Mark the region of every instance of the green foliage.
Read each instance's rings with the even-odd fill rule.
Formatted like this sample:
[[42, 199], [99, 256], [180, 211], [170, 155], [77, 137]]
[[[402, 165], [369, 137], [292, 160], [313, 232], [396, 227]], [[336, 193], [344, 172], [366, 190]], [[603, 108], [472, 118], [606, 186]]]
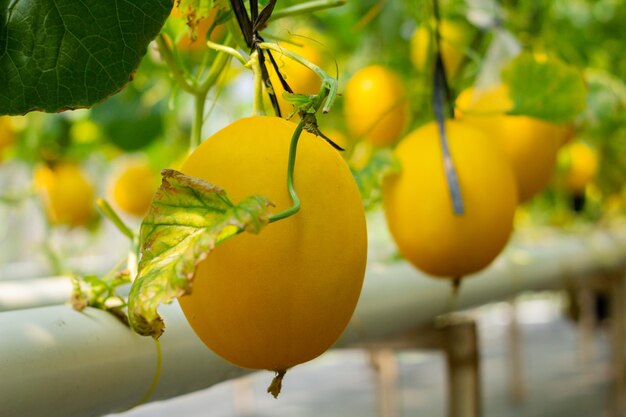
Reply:
[[[182, 143], [191, 122], [189, 92], [204, 92], [191, 100], [208, 105], [213, 96], [206, 94], [218, 79], [223, 80], [227, 59], [205, 45], [193, 51], [185, 50], [178, 41], [194, 32], [197, 24], [217, 9], [214, 25], [231, 32], [215, 41], [245, 50], [238, 27], [231, 14], [229, 0], [179, 0], [180, 18], [169, 19], [161, 38], [164, 46], [137, 66], [172, 9], [173, 0], [119, 2], [104, 0], [24, 0], [20, 1], [0, 0], [0, 114], [18, 114], [36, 110], [55, 112], [70, 108], [95, 106], [88, 112], [50, 115], [35, 112], [27, 115], [10, 154], [32, 164], [62, 160], [110, 159], [124, 152], [140, 150], [158, 167], [169, 166]], [[592, 186], [585, 220], [598, 220], [603, 197], [618, 196], [625, 202], [626, 162], [626, 56], [623, 52], [626, 35], [626, 2], [621, 0], [520, 0], [494, 3], [496, 19], [526, 51], [507, 66], [502, 74], [515, 103], [512, 113], [525, 114], [557, 123], [576, 118], [577, 135], [593, 145], [601, 158], [600, 170]], [[267, 201], [257, 196], [236, 206], [215, 186], [166, 170], [165, 181], [141, 229], [143, 256], [131, 299], [131, 319], [139, 333], [158, 336], [163, 330], [157, 307], [188, 291], [195, 267], [216, 244], [244, 229], [256, 232], [267, 222]], [[358, 69], [372, 63], [384, 64], [402, 75], [412, 105], [414, 126], [432, 119], [432, 72], [414, 69], [409, 60], [409, 39], [418, 25], [433, 23], [433, 3], [416, 0], [348, 0], [345, 6], [303, 14], [292, 12], [263, 29], [267, 39], [280, 38], [282, 24], [297, 34], [301, 27], [312, 26], [322, 34], [320, 51], [338, 66], [337, 78], [343, 83]], [[117, 293], [134, 272], [100, 278], [89, 276], [75, 281], [74, 304], [78, 309], [88, 306], [109, 310], [124, 320], [127, 302]], [[401, 169], [390, 150], [375, 150], [368, 163], [352, 170], [368, 210], [378, 205], [383, 178]], [[485, 22], [467, 46], [461, 70], [449, 80], [455, 91], [472, 84], [483, 61], [496, 32]], [[477, 24], [476, 14], [489, 1], [439, 0], [441, 17]], [[531, 202], [541, 215], [563, 217], [570, 212], [569, 196], [550, 190]], [[294, 113], [317, 111], [320, 97], [285, 93], [284, 98], [295, 106]], [[224, 108], [215, 112], [237, 118], [246, 101], [225, 87]], [[342, 129], [343, 115], [335, 107], [322, 127]], [[277, 5], [277, 13], [294, 6], [306, 9], [306, 0], [282, 0]], [[5, 202], [21, 201], [33, 194], [30, 189], [0, 197]], [[78, 135], [80, 123], [87, 120], [97, 128], [93, 135]], [[199, 137], [207, 110], [201, 107], [193, 126]], [[106, 138], [120, 149], [104, 147]], [[308, 127], [318, 135], [316, 123]], [[185, 90], [181, 79], [191, 87]]]
[[311, 106], [313, 96], [309, 95], [302, 94], [296, 93], [289, 93], [283, 90], [282, 96], [285, 101], [293, 105], [293, 109], [290, 114], [286, 115], [288, 119], [295, 115], [300, 113], [302, 111], [306, 112]]
[[124, 151], [134, 151], [145, 147], [163, 134], [163, 118], [167, 108], [167, 104], [164, 99], [156, 103], [147, 103], [142, 98], [145, 89], [140, 90], [134, 82], [121, 92], [103, 103], [94, 107], [91, 112], [92, 119], [102, 127], [108, 140]]
[[359, 169], [353, 169], [353, 174], [360, 191], [365, 209], [368, 210], [376, 207], [381, 200], [381, 186], [386, 176], [399, 172], [401, 168], [400, 164], [390, 149], [385, 148], [374, 151], [366, 166]]
[[40, 114], [30, 114], [28, 119], [29, 123], [22, 139], [18, 141], [16, 155], [24, 160], [33, 163], [40, 161], [52, 162], [65, 158], [72, 143], [70, 132], [71, 124], [67, 118], [62, 116], [55, 117], [50, 115]]
[[585, 73], [585, 79], [588, 85], [587, 108], [579, 119], [581, 134], [587, 141], [592, 143], [599, 155], [600, 163], [599, 172], [595, 181], [604, 196], [619, 195], [626, 183], [626, 85], [623, 81], [607, 72], [595, 69], [588, 69]]
[[2, 19], [0, 30], [0, 83], [3, 87], [0, 93], [0, 114], [22, 114], [35, 110], [54, 112], [91, 106], [120, 90], [132, 79], [132, 75], [146, 51], [149, 43], [158, 34], [173, 5], [173, 0], [127, 2], [92, 0], [70, 0], [59, 2], [48, 0], [30, 0], [15, 2], [4, 0], [0, 2], [0, 15]]
[[[228, 0], [178, 0], [176, 6], [181, 15], [185, 18], [190, 34], [191, 39], [196, 40], [197, 36], [197, 28], [200, 21], [209, 17], [214, 8], [221, 12], [229, 11], [230, 7]], [[213, 27], [218, 24], [224, 23], [229, 14], [227, 13], [220, 13], [218, 19], [213, 22]], [[209, 31], [208, 36], [211, 31]]]
[[515, 105], [510, 113], [527, 115], [554, 122], [563, 122], [574, 118], [585, 109], [586, 101], [586, 88], [580, 71], [554, 58], [537, 59], [530, 53], [522, 53], [511, 62], [502, 72], [503, 81], [509, 86], [510, 95]]
[[626, 3], [622, 0], [552, 0], [552, 8], [544, 9], [544, 14], [549, 18], [541, 34], [543, 42], [569, 61], [580, 67], [588, 67], [601, 68], [617, 76], [622, 79], [626, 78], [626, 54], [624, 54], [624, 39], [626, 39]]
[[200, 19], [204, 18], [208, 16], [213, 6], [214, 0], [178, 0], [176, 5], [181, 13], [189, 18], [196, 19]]
[[625, 82], [605, 71], [590, 69], [585, 72], [585, 78], [587, 82], [589, 91], [587, 96], [588, 106], [583, 116], [586, 127], [594, 136], [604, 136], [609, 135], [616, 130], [622, 125], [624, 125], [626, 108], [626, 86]]
[[142, 256], [138, 270], [138, 275], [132, 286], [128, 302], [130, 323], [133, 329], [140, 334], [157, 338], [163, 333], [164, 324], [156, 309], [161, 305], [190, 292], [196, 265], [207, 257], [216, 245], [243, 231], [258, 233], [268, 223], [270, 202], [262, 196], [250, 196], [236, 205], [231, 202], [224, 191], [200, 179], [192, 178], [173, 170], [163, 170], [163, 181], [141, 226], [140, 241]]
[[[100, 135], [100, 127], [89, 118], [89, 114], [85, 113], [79, 117], [68, 117], [71, 113], [55, 114], [49, 114], [34, 112], [25, 116], [25, 129], [20, 132], [13, 154], [17, 158], [33, 164], [44, 161], [50, 163], [63, 160], [80, 161], [97, 152], [102, 148], [102, 142]], [[89, 132], [85, 132], [87, 125]], [[74, 112], [73, 116], [77, 116]]]
[[123, 296], [117, 294], [119, 287], [126, 285], [130, 283], [130, 277], [127, 270], [122, 272], [110, 274], [102, 278], [92, 275], [81, 277], [73, 277], [73, 289], [70, 300], [72, 307], [78, 311], [82, 311], [87, 307], [95, 308], [110, 312], [124, 323], [129, 324], [125, 310], [126, 306], [126, 302]]

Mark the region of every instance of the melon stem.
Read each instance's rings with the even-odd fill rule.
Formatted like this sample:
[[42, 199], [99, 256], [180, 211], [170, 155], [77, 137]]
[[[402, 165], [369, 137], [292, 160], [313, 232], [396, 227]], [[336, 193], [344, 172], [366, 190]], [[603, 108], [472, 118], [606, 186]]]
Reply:
[[281, 391], [282, 385], [282, 381], [286, 373], [286, 370], [278, 370], [276, 371], [275, 372], [275, 376], [267, 389], [267, 392], [271, 394], [274, 398], [277, 398]]
[[290, 145], [288, 161], [287, 184], [289, 194], [293, 203], [291, 207], [270, 217], [270, 223], [286, 218], [296, 213], [300, 210], [301, 203], [294, 186], [294, 174], [298, 141], [301, 135], [304, 125], [304, 119], [301, 119], [296, 128], [293, 134]]

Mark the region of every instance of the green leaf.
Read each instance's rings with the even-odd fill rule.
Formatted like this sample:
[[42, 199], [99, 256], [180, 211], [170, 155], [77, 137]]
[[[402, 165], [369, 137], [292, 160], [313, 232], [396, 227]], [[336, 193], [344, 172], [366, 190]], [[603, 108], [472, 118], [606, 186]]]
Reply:
[[162, 171], [163, 181], [141, 226], [140, 241], [142, 254], [137, 277], [132, 286], [129, 298], [129, 317], [132, 328], [139, 334], [158, 338], [164, 330], [163, 322], [157, 311], [160, 304], [170, 302], [176, 298], [189, 293], [197, 264], [206, 258], [217, 244], [243, 231], [259, 233], [269, 220], [269, 207], [273, 205], [263, 196], [251, 196], [234, 205], [223, 190], [203, 180], [186, 176], [174, 170], [167, 169]]
[[126, 304], [125, 298], [117, 293], [120, 287], [130, 283], [130, 277], [128, 271], [110, 273], [101, 278], [94, 275], [89, 275], [84, 277], [72, 276], [73, 290], [70, 299], [70, 303], [75, 310], [82, 311], [87, 307], [97, 308], [108, 312], [112, 314], [125, 324], [128, 325], [128, 318], [125, 310]]
[[503, 81], [509, 86], [510, 96], [514, 104], [511, 114], [527, 115], [553, 122], [564, 122], [575, 117], [585, 109], [586, 101], [586, 89], [581, 71], [566, 64], [555, 58], [536, 59], [531, 53], [522, 53], [503, 69], [502, 76]]
[[18, 1], [0, 0], [0, 114], [22, 114], [35, 110], [54, 112], [77, 108], [89, 107], [119, 91], [130, 81], [151, 40], [158, 34], [173, 6], [173, 0], [140, 0], [136, 1], [104, 0], [26, 0]]
[[295, 93], [290, 93], [286, 91], [283, 91], [282, 94], [283, 99], [294, 106], [292, 113], [287, 117], [289, 118], [294, 115], [303, 112], [308, 113], [314, 105], [316, 99], [315, 95], [310, 95]]
[[353, 169], [353, 175], [360, 191], [365, 209], [368, 210], [376, 206], [381, 200], [381, 190], [382, 184], [386, 176], [400, 172], [401, 168], [400, 164], [390, 149], [382, 148], [375, 151], [374, 152], [368, 162], [363, 168], [356, 170]]
[[103, 103], [93, 107], [91, 111], [92, 120], [102, 127], [108, 140], [124, 151], [134, 151], [144, 148], [149, 145], [163, 133], [163, 118], [167, 110], [167, 101], [163, 99], [155, 103], [146, 103], [146, 99], [142, 100], [148, 90], [147, 88], [140, 89], [134, 84], [129, 86], [120, 93]]

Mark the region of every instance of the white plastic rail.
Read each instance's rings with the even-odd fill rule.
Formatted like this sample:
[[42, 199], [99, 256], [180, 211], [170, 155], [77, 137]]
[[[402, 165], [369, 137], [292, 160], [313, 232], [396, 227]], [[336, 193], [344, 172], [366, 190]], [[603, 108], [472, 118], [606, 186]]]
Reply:
[[[97, 416], [125, 409], [132, 406], [142, 398], [150, 385], [155, 372], [156, 348], [152, 340], [134, 334], [109, 314], [91, 308], [80, 314], [63, 305], [0, 312], [0, 417], [42, 416], [77, 417]], [[487, 270], [464, 281], [456, 305], [460, 309], [506, 299], [523, 291], [562, 289], [569, 279], [574, 282], [589, 280], [604, 274], [624, 273], [626, 265], [626, 229], [620, 228], [612, 231], [593, 231], [585, 235], [552, 234], [533, 244], [515, 243]], [[449, 309], [451, 292], [449, 282], [425, 277], [403, 262], [391, 264], [370, 263], [361, 298], [353, 319], [338, 346], [392, 337], [432, 322], [433, 318]], [[247, 372], [225, 362], [209, 352], [193, 333], [176, 305], [161, 307], [167, 328], [162, 340], [163, 364], [161, 378], [150, 400], [164, 399], [190, 392], [230, 379]]]

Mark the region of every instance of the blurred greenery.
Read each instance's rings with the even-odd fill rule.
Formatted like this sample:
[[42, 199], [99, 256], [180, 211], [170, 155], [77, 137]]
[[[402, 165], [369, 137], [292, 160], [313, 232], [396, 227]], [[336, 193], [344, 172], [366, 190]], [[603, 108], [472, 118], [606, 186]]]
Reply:
[[[321, 130], [348, 137], [341, 93], [349, 78], [365, 66], [380, 64], [400, 75], [412, 111], [405, 133], [433, 119], [434, 32], [439, 31], [442, 58], [447, 68], [452, 100], [466, 87], [507, 83], [514, 106], [512, 113], [533, 116], [560, 124], [564, 132], [571, 131], [569, 141], [589, 144], [600, 163], [594, 179], [573, 192], [563, 184], [575, 161], [563, 156], [549, 188], [517, 210], [517, 226], [543, 224], [570, 226], [582, 222], [597, 222], [626, 214], [626, 0], [347, 0], [344, 5], [309, 14], [284, 16], [259, 29], [265, 40], [298, 43], [298, 39], [315, 38], [321, 62], [317, 64], [339, 78], [339, 96], [330, 114], [319, 115]], [[21, 114], [38, 108], [52, 113], [34, 112], [16, 118], [10, 137], [1, 137], [9, 124], [0, 123], [0, 176], [8, 158], [30, 167], [71, 162], [89, 171], [90, 185], [100, 193], [110, 184], [114, 171], [135, 158], [147, 160], [155, 171], [165, 168], [179, 169], [188, 152], [208, 135], [252, 110], [252, 75], [238, 62], [231, 66], [218, 47], [207, 47], [207, 40], [218, 43], [245, 61], [251, 55], [227, 0], [180, 0], [178, 9], [172, 10], [173, 0], [124, 3], [120, 13], [120, 2], [66, 0], [62, 2], [40, 1], [41, 8], [29, 7], [34, 2], [0, 2], [0, 113]], [[137, 284], [131, 292], [131, 316], [146, 333], [158, 334], [161, 330], [156, 308], [161, 301], [169, 301], [187, 287], [198, 253], [208, 252], [236, 213], [245, 214], [238, 227], [264, 224], [267, 208], [263, 199], [244, 201], [244, 207], [236, 207], [209, 186], [198, 195], [195, 181], [169, 170], [141, 228], [144, 244]], [[390, 147], [375, 150], [370, 143], [346, 137], [344, 155], [359, 186], [366, 209], [380, 208], [383, 177], [401, 171]], [[130, 257], [130, 272], [118, 276], [121, 265], [102, 279], [92, 276], [77, 278], [73, 300], [77, 309], [89, 305], [110, 310], [125, 319], [124, 301], [115, 294], [116, 287], [130, 280], [137, 259]], [[215, 207], [224, 213], [221, 226], [198, 210], [197, 196], [215, 200]], [[0, 203], [35, 198], [30, 182], [23, 191], [0, 192]], [[47, 226], [44, 246], [51, 264], [62, 265], [50, 241], [52, 226]], [[301, 0], [277, 1], [277, 10], [307, 4]], [[195, 231], [185, 226], [188, 216], [203, 220]], [[160, 287], [157, 293], [141, 293], [141, 285]], [[57, 14], [45, 12], [63, 2]], [[443, 30], [450, 21], [458, 30]], [[62, 111], [78, 107], [90, 108], [76, 111]], [[118, 34], [106, 28], [121, 28]], [[68, 42], [66, 32], [75, 35]], [[174, 246], [163, 246], [168, 239]]]
[[568, 66], [559, 60], [547, 57], [538, 58], [529, 53], [522, 53], [511, 62], [502, 72], [503, 79], [509, 87], [511, 97], [514, 103], [514, 107], [511, 113], [528, 115], [554, 122], [564, 122], [572, 119], [583, 111], [586, 105], [586, 89], [581, 72], [575, 68]]
[[[626, 176], [626, 57], [623, 51], [626, 34], [626, 0], [439, 0], [438, 7], [442, 18], [460, 23], [469, 29], [467, 43], [459, 46], [462, 56], [460, 70], [448, 75], [453, 95], [491, 75], [509, 82], [518, 113], [572, 124], [575, 137], [593, 146], [602, 161], [588, 201], [600, 201], [611, 197], [622, 198]], [[6, 155], [32, 164], [65, 160], [83, 161], [96, 153], [109, 161], [129, 153], [144, 153], [155, 167], [170, 166], [187, 152], [193, 116], [194, 97], [173, 76], [156, 47], [150, 47], [131, 81], [119, 93], [88, 110], [55, 114], [31, 113], [16, 123], [17, 141]], [[424, 68], [416, 68], [411, 61], [411, 39], [419, 27], [434, 28], [434, 2], [430, 0], [349, 0], [343, 6], [273, 21], [261, 32], [268, 39], [284, 37], [286, 27], [295, 33], [319, 33], [320, 48], [330, 71], [339, 78], [340, 92], [352, 74], [366, 65], [381, 64], [391, 68], [402, 77], [411, 105], [412, 115], [408, 131], [432, 119], [432, 55]], [[200, 42], [188, 51], [179, 42], [195, 28], [187, 25], [190, 18], [211, 20], [210, 6], [229, 8], [229, 2], [224, 0], [183, 0], [183, 16], [168, 18], [163, 32], [181, 76], [192, 85], [208, 73], [217, 53]], [[223, 99], [224, 107], [210, 112], [211, 103], [207, 103], [205, 130], [213, 131], [214, 120], [218, 120], [217, 126], [241, 113], [241, 106], [235, 109], [232, 103], [249, 101], [249, 76], [231, 68], [220, 78], [219, 92], [209, 96]], [[533, 204], [545, 210], [568, 206], [567, 199], [556, 180], [554, 186]], [[346, 132], [341, 95], [330, 114], [319, 117], [323, 129]], [[228, 13], [220, 13], [217, 18], [229, 20], [220, 28], [234, 33], [231, 45], [238, 45], [246, 55], [235, 19]], [[378, 173], [381, 159], [372, 156], [369, 162], [359, 161], [363, 173]], [[304, 3], [300, 0], [280, 0], [277, 10]], [[495, 44], [505, 38], [509, 41], [498, 45], [508, 50], [496, 51]], [[591, 202], [585, 209], [599, 213]], [[518, 49], [524, 52], [514, 61]], [[219, 43], [227, 38], [220, 32]], [[210, 29], [205, 37], [214, 39]]]
[[92, 109], [92, 120], [101, 126], [108, 140], [124, 151], [135, 151], [148, 145], [163, 134], [163, 115], [168, 110], [166, 97], [154, 102], [146, 102], [145, 98], [147, 89], [139, 89], [135, 83], [131, 83], [127, 88], [110, 99]]

